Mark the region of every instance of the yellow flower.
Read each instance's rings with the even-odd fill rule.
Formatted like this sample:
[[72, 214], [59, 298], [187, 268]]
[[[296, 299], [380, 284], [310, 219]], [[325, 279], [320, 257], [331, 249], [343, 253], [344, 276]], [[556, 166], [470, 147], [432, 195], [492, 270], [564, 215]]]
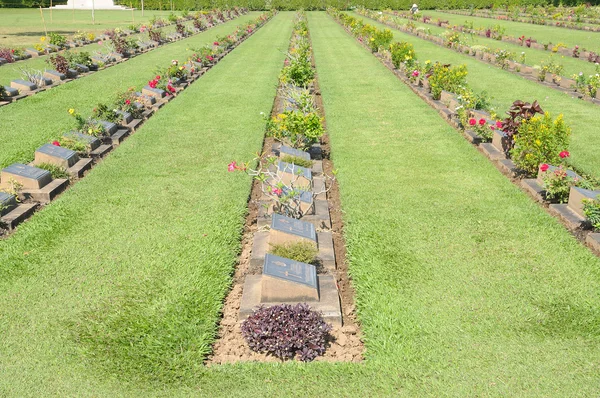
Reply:
[[182, 65], [179, 69], [179, 70], [183, 70], [184, 69]]
[[40, 41], [44, 42], [46, 39], [45, 35], [44, 37], [43, 35], [40, 39]]
[[70, 115], [74, 115], [75, 111], [72, 107], [71, 109], [68, 110], [68, 112]]
[[540, 146], [541, 145], [541, 141], [539, 139], [535, 139], [537, 140], [535, 141], [536, 145]]

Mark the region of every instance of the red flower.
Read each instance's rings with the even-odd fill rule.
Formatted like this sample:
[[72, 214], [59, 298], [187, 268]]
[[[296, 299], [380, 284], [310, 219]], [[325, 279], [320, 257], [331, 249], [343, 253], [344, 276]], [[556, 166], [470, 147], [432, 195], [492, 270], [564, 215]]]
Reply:
[[478, 123], [480, 124], [478, 125], [482, 125], [482, 126], [486, 124], [486, 120], [482, 118], [483, 119], [480, 119]]
[[57, 146], [61, 147], [59, 146], [61, 146], [59, 142], [55, 140], [55, 141], [52, 142], [52, 145]]
[[472, 118], [469, 120], [469, 124], [472, 126], [476, 125], [477, 122], [476, 121], [474, 118]]
[[282, 190], [281, 188], [276, 188], [272, 190], [272, 192], [274, 195], [281, 196], [283, 191]]
[[496, 121], [496, 127], [500, 129], [502, 128], [503, 124], [501, 121]]
[[159, 76], [158, 74], [155, 78], [155, 80], [160, 80], [161, 78], [160, 74]]
[[213, 44], [216, 46], [220, 45], [219, 44], [216, 40]]
[[156, 88], [157, 84], [157, 80], [152, 80], [148, 82], [148, 85], [152, 88]]
[[540, 165], [540, 169], [542, 172], [546, 172], [549, 168], [549, 165], [544, 163]]
[[236, 161], [231, 162], [228, 166], [228, 171], [231, 172], [235, 171], [238, 168], [236, 164]]
[[570, 156], [570, 153], [567, 151], [561, 151], [559, 154], [559, 155], [562, 159], [566, 158]]
[[130, 105], [131, 103], [131, 102], [128, 98], [125, 102], [125, 104]]
[[167, 87], [167, 90], [171, 92], [171, 93], [175, 93], [176, 90], [175, 89], [170, 83]]

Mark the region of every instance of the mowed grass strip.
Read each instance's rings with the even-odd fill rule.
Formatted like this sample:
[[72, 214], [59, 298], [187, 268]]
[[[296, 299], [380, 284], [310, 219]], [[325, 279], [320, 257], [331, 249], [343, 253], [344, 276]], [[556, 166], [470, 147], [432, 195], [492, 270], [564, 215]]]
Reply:
[[590, 51], [600, 52], [600, 33], [542, 25], [478, 17], [457, 15], [440, 11], [431, 11], [427, 10], [422, 13], [431, 16], [435, 20], [439, 18], [446, 21], [453, 25], [457, 25], [465, 23], [465, 21], [472, 21], [475, 28], [480, 27], [492, 27], [496, 25], [500, 25], [506, 29], [505, 34], [517, 37], [524, 36], [533, 38], [542, 43], [552, 42], [555, 45], [561, 42], [571, 48], [577, 45]]
[[[596, 65], [587, 61], [587, 59], [581, 58], [579, 59], [562, 55], [557, 53], [555, 54], [549, 51], [541, 50], [484, 37], [474, 34], [460, 33], [468, 46], [483, 45], [493, 50], [502, 49], [509, 51], [515, 54], [515, 60], [520, 61], [521, 53], [525, 53], [525, 64], [532, 66], [541, 66], [543, 62], [547, 62], [551, 59], [564, 66], [564, 71], [561, 75], [569, 78], [581, 72], [588, 76], [596, 73]], [[450, 30], [430, 24], [426, 24], [418, 21], [412, 21], [418, 27], [422, 27], [430, 30], [432, 34], [440, 35]], [[404, 24], [410, 20], [396, 17], [396, 22]]]
[[192, 53], [191, 49], [201, 47], [207, 44], [212, 44], [217, 37], [231, 33], [235, 28], [256, 18], [260, 13], [252, 12], [190, 38], [173, 43], [86, 77], [35, 95], [8, 106], [0, 107], [0, 169], [14, 162], [27, 162], [33, 159], [35, 150], [43, 144], [74, 128], [75, 120], [66, 112], [73, 107], [85, 117], [89, 116], [96, 105], [101, 102], [106, 103], [113, 100], [117, 93], [124, 91], [131, 87], [141, 88], [154, 77], [158, 69], [168, 66], [173, 58], [184, 62]]
[[[37, 70], [41, 71], [48, 70], [52, 70], [55, 68], [50, 64], [47, 61], [51, 55], [55, 55], [56, 53], [35, 57], [14, 63], [4, 65], [0, 67], [0, 83], [6, 86], [10, 86], [10, 81], [17, 79], [23, 79], [22, 69], [27, 70]], [[79, 47], [69, 50], [73, 52], [86, 52], [90, 53], [90, 56], [94, 56], [97, 51], [106, 52], [106, 47], [95, 42], [82, 47]], [[133, 39], [137, 41], [138, 37], [144, 40], [149, 40], [147, 33], [141, 33], [125, 37], [128, 39]], [[165, 35], [175, 32], [176, 28], [174, 25], [161, 28]], [[193, 22], [187, 21], [183, 24], [189, 28], [193, 27]], [[111, 40], [104, 40], [105, 44], [110, 44]]]
[[260, 112], [269, 113], [276, 90], [277, 80], [291, 32], [293, 13], [281, 13], [163, 109], [80, 182], [18, 229], [15, 234], [0, 243], [0, 333], [3, 337], [0, 346], [0, 391], [10, 396], [98, 395], [100, 386], [109, 397], [122, 394], [128, 382], [142, 381], [138, 386], [156, 389], [159, 383], [174, 383], [197, 375], [213, 340], [220, 311], [237, 258], [251, 180], [242, 173], [227, 173], [227, 164], [233, 159], [249, 159], [261, 149], [265, 125]]
[[[126, 28], [133, 23], [147, 23], [155, 16], [166, 19], [172, 11], [146, 10], [143, 17], [141, 10], [114, 10], [95, 10], [95, 24], [92, 20], [92, 10], [53, 9], [51, 13], [49, 9], [44, 9], [43, 13], [48, 33], [53, 32], [71, 36], [79, 31], [100, 34], [109, 29], [113, 29], [117, 27]], [[40, 37], [46, 35], [39, 9], [23, 8], [10, 9], [3, 7], [0, 23], [0, 47], [30, 47], [39, 41]]]
[[373, 361], [405, 381], [401, 391], [410, 396], [436, 396], [593, 395], [597, 389], [600, 325], [600, 261], [578, 242], [561, 225], [496, 170], [487, 159], [475, 149], [328, 16], [310, 13], [309, 21], [334, 159], [339, 178], [351, 274], [357, 293], [356, 301], [367, 347], [367, 361]]
[[[468, 82], [470, 87], [479, 92], [484, 91], [492, 98], [492, 104], [500, 117], [504, 117], [511, 104], [517, 99], [531, 102], [537, 99], [544, 110], [549, 112], [555, 117], [562, 113], [566, 122], [572, 129], [570, 152], [572, 156], [571, 160], [574, 165], [585, 172], [600, 177], [600, 159], [597, 155], [596, 148], [600, 147], [600, 136], [597, 132], [600, 124], [600, 109], [598, 105], [569, 96], [549, 87], [544, 87], [536, 82], [527, 80], [512, 73], [484, 63], [472, 57], [439, 46], [433, 43], [404, 33], [398, 30], [392, 29], [395, 41], [405, 41], [413, 44], [418, 58], [422, 62], [428, 60], [457, 65], [466, 64], [468, 68]], [[379, 28], [389, 28], [388, 26], [362, 16], [356, 13], [351, 14]]]

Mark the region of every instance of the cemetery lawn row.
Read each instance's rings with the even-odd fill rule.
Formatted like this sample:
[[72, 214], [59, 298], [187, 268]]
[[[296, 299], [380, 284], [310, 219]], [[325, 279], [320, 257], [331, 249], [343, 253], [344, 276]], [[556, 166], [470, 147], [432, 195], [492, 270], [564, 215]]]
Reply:
[[[393, 28], [394, 41], [405, 41], [413, 44], [418, 58], [422, 62], [427, 60], [455, 65], [466, 64], [468, 69], [468, 84], [477, 92], [485, 91], [492, 99], [492, 104], [499, 116], [504, 117], [505, 113], [516, 99], [531, 102], [538, 100], [544, 111], [548, 111], [555, 117], [563, 112], [565, 121], [572, 129], [570, 149], [572, 164], [587, 173], [600, 177], [600, 160], [597, 155], [597, 149], [600, 145], [600, 136], [597, 132], [597, 127], [600, 123], [600, 109], [598, 105], [571, 97], [551, 88], [540, 85], [536, 82], [530, 81], [512, 73], [489, 65], [477, 60], [473, 57], [444, 48], [426, 40], [409, 35]], [[366, 22], [382, 29], [390, 28], [369, 18], [363, 17], [356, 13], [351, 14], [357, 18], [361, 18]]]
[[217, 37], [231, 33], [238, 25], [246, 23], [256, 18], [260, 13], [253, 12], [215, 27], [197, 35], [159, 48], [107, 69], [46, 91], [4, 107], [0, 107], [0, 169], [14, 162], [27, 162], [33, 159], [35, 149], [75, 127], [75, 121], [68, 111], [71, 107], [87, 118], [97, 104], [111, 102], [117, 94], [133, 87], [140, 89], [157, 74], [157, 68], [167, 66], [173, 59], [185, 62], [192, 53], [192, 48], [198, 48], [208, 44], [212, 44]]
[[436, 11], [425, 10], [424, 15], [430, 16], [435, 20], [440, 19], [448, 22], [452, 25], [460, 25], [465, 23], [465, 21], [472, 21], [475, 28], [482, 26], [489, 27], [500, 25], [506, 29], [505, 34], [518, 37], [524, 35], [545, 43], [550, 41], [554, 44], [562, 43], [572, 48], [576, 45], [596, 52], [600, 52], [600, 42], [599, 44], [600, 33], [556, 27], [545, 25], [537, 25], [526, 23], [486, 18], [479, 17], [458, 15]]
[[[480, 45], [485, 46], [493, 50], [502, 49], [509, 51], [515, 54], [518, 61], [521, 53], [525, 52], [525, 64], [532, 66], [536, 65], [541, 66], [542, 62], [547, 62], [552, 55], [554, 61], [564, 66], [563, 76], [570, 78], [575, 74], [582, 72], [587, 75], [595, 74], [596, 67], [594, 63], [587, 62], [587, 60], [578, 59], [571, 57], [567, 57], [560, 54], [554, 54], [550, 51], [540, 50], [506, 42], [483, 37], [475, 34], [471, 35], [462, 32], [462, 36], [466, 41], [466, 45], [471, 46]], [[431, 30], [432, 34], [439, 35], [449, 30], [432, 24], [413, 21], [417, 27], [422, 27]], [[399, 22], [406, 23], [408, 19], [397, 18]], [[543, 43], [544, 37], [540, 36], [538, 40]], [[511, 34], [508, 31], [505, 35]], [[596, 33], [587, 33], [590, 34], [598, 34]]]
[[[6, 86], [10, 86], [10, 81], [17, 79], [23, 79], [21, 68], [26, 70], [30, 69], [43, 71], [47, 69], [51, 70], [55, 68], [46, 62], [50, 55], [44, 55], [20, 61], [10, 64], [6, 64], [0, 67], [0, 83]], [[87, 51], [92, 57], [96, 51], [106, 51], [103, 46], [99, 45], [95, 42], [84, 46], [73, 49], [71, 51], [76, 52]], [[176, 29], [174, 25], [170, 25], [160, 29], [166, 34], [175, 32]], [[148, 40], [148, 33], [138, 33], [126, 37], [129, 39], [140, 37]], [[183, 24], [188, 27], [192, 27], [192, 22], [187, 21]], [[110, 44], [110, 40], [106, 40], [106, 44]]]
[[[48, 33], [53, 32], [68, 35], [73, 35], [79, 31], [86, 32], [91, 32], [97, 35], [109, 29], [113, 29], [117, 27], [126, 28], [135, 21], [135, 23], [148, 23], [155, 15], [164, 19], [168, 17], [171, 11], [145, 10], [143, 18], [141, 10], [135, 10], [133, 16], [131, 11], [95, 10], [95, 24], [92, 25], [91, 10], [52, 10], [52, 17], [49, 9], [43, 9], [44, 17]], [[20, 8], [16, 9], [3, 8], [0, 23], [0, 47], [12, 47], [17, 46], [28, 47], [39, 41], [40, 37], [45, 35], [45, 32], [39, 9]], [[180, 11], [175, 13], [179, 15]]]
[[[158, 391], [175, 382], [202, 376], [203, 362], [213, 340], [219, 314], [238, 255], [251, 180], [242, 173], [227, 173], [227, 164], [233, 159], [249, 159], [262, 147], [265, 125], [261, 112], [270, 113], [278, 78], [291, 32], [293, 12], [278, 15], [159, 112], [82, 180], [17, 230], [14, 235], [0, 242], [0, 333], [2, 337], [0, 361], [0, 391], [13, 396], [79, 395], [84, 396], [122, 396], [130, 387]], [[131, 396], [146, 396], [137, 389]]]
[[333, 160], [338, 172], [351, 274], [357, 291], [357, 307], [367, 345], [367, 363], [379, 368], [407, 396], [589, 395], [598, 383], [597, 365], [600, 316], [600, 260], [581, 245], [556, 221], [514, 185], [435, 112], [327, 15], [309, 13], [310, 29], [331, 141]]

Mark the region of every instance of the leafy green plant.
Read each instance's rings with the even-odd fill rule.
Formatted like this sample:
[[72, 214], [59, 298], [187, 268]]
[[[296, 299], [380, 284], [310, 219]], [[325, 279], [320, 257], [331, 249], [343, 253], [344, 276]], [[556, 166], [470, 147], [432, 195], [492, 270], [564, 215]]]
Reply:
[[94, 119], [112, 122], [114, 123], [120, 121], [120, 115], [116, 114], [113, 108], [103, 103], [99, 103], [93, 110], [92, 117]]
[[389, 49], [392, 59], [392, 63], [397, 70], [400, 66], [402, 64], [406, 65], [407, 69], [411, 69], [414, 65], [416, 60], [416, 53], [412, 44], [405, 42], [395, 42], [389, 45]]
[[50, 44], [60, 47], [63, 47], [66, 43], [67, 39], [66, 36], [57, 33], [51, 32], [49, 35], [49, 40]]
[[318, 250], [315, 244], [308, 242], [286, 242], [288, 243], [271, 245], [269, 252], [277, 256], [286, 258], [300, 262], [311, 264], [315, 264], [318, 254]]
[[74, 151], [81, 155], [88, 153], [88, 145], [84, 142], [80, 140], [76, 139], [76, 137], [63, 135], [58, 141], [61, 147], [63, 147]]
[[460, 91], [466, 85], [467, 69], [466, 65], [453, 66], [446, 64], [435, 63], [429, 80], [432, 95], [435, 100], [439, 100], [442, 91], [446, 91], [456, 93]]
[[538, 76], [539, 81], [544, 81], [547, 79], [547, 75], [550, 74], [554, 76], [559, 77], [563, 73], [564, 69], [563, 65], [556, 62], [552, 56], [548, 60], [542, 61], [540, 70]]
[[36, 167], [45, 170], [49, 171], [51, 174], [53, 179], [69, 179], [70, 177], [69, 173], [63, 168], [57, 165], [52, 164], [48, 163], [41, 163], [36, 165]]
[[594, 189], [594, 185], [584, 179], [574, 178], [569, 175], [566, 168], [562, 165], [560, 165], [555, 169], [551, 171], [548, 170], [549, 166], [546, 164], [541, 164], [540, 169], [543, 173], [542, 179], [544, 184], [543, 184], [547, 200], [556, 201], [560, 203], [564, 203], [568, 201], [570, 190], [570, 188], [574, 186], [589, 189]]
[[324, 134], [322, 120], [316, 112], [305, 113], [294, 111], [286, 111], [270, 119], [267, 125], [267, 135], [273, 137], [278, 140], [285, 142], [296, 148], [304, 149], [308, 148], [313, 144], [317, 142], [320, 137]]
[[600, 230], [600, 198], [596, 198], [592, 200], [590, 199], [585, 199], [583, 202], [583, 210], [587, 220], [591, 223], [592, 227], [596, 230]]
[[518, 129], [518, 133], [514, 137], [514, 146], [510, 151], [511, 158], [520, 169], [531, 175], [537, 173], [540, 164], [548, 163], [551, 164], [560, 164], [562, 160], [560, 154], [565, 152], [568, 147], [571, 130], [564, 122], [562, 114], [553, 121], [548, 112], [541, 116], [534, 116], [527, 120], [523, 120]]
[[79, 64], [84, 65], [89, 67], [95, 64], [91, 58], [90, 53], [85, 51], [77, 52], [70, 51], [66, 51], [62, 54], [68, 62], [70, 67], [73, 68], [75, 64]]
[[281, 160], [286, 163], [290, 163], [299, 166], [307, 168], [311, 168], [313, 164], [313, 161], [302, 158], [297, 156], [289, 155], [285, 155], [281, 157]]
[[76, 122], [77, 130], [85, 134], [91, 135], [97, 137], [104, 135], [106, 131], [103, 125], [96, 120], [92, 118], [83, 118], [75, 109], [71, 108], [68, 112], [71, 116], [75, 118]]
[[387, 49], [393, 39], [393, 33], [388, 29], [379, 30], [381, 29], [375, 29], [375, 30], [369, 39], [369, 46], [372, 52], [376, 52], [380, 49]]

